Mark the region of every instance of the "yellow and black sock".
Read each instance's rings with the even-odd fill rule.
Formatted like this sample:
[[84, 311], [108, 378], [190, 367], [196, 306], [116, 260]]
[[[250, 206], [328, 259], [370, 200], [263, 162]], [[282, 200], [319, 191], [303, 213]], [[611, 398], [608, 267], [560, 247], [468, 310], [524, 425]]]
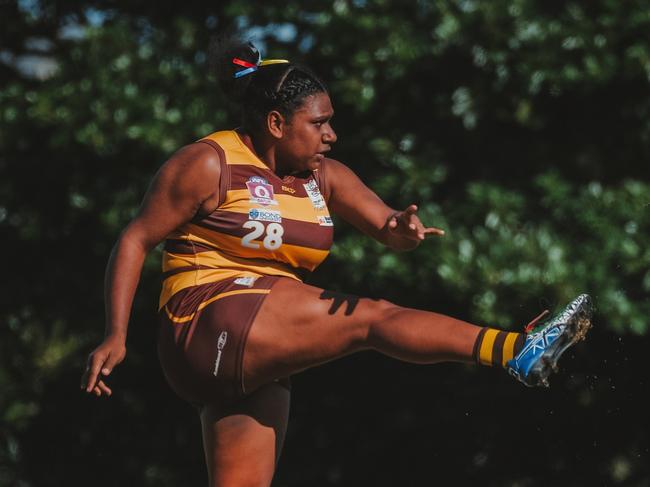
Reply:
[[506, 363], [519, 353], [525, 342], [526, 335], [522, 333], [509, 332], [486, 327], [484, 327], [480, 332], [474, 345], [473, 356], [477, 364], [490, 366], [499, 365], [505, 367]]

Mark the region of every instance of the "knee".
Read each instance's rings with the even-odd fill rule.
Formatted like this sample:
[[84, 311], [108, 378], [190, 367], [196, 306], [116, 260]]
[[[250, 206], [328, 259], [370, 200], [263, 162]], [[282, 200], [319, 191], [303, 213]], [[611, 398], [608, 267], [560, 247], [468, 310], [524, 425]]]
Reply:
[[366, 311], [364, 317], [362, 330], [360, 330], [360, 339], [362, 340], [364, 348], [372, 348], [377, 331], [385, 322], [389, 320], [403, 308], [385, 300], [373, 300]]

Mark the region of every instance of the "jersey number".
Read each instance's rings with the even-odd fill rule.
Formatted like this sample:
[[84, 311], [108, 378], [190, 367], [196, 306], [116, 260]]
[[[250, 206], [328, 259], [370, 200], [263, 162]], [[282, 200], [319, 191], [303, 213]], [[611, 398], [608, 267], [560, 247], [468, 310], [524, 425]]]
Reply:
[[266, 233], [262, 243], [265, 248], [269, 250], [277, 250], [282, 244], [282, 237], [285, 229], [278, 223], [269, 223], [267, 227], [262, 223], [258, 221], [247, 221], [243, 224], [243, 228], [252, 229], [252, 231], [245, 235], [242, 239], [242, 245], [249, 248], [259, 249], [261, 245], [252, 241], [257, 239]]

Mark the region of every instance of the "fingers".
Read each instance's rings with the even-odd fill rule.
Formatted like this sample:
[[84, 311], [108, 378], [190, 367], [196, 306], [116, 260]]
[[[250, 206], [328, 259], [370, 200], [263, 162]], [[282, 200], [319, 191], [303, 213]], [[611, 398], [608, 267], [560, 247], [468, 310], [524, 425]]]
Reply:
[[[93, 366], [88, 369], [85, 375], [89, 376], [86, 384], [86, 391], [91, 392], [89, 389], [92, 387], [92, 393], [99, 397], [103, 395], [109, 397], [112, 395], [112, 390], [106, 385], [102, 379], [97, 379], [99, 375], [99, 369], [100, 365]], [[103, 376], [107, 376], [111, 373], [114, 366], [121, 362], [122, 357], [118, 356], [115, 354], [109, 354], [108, 358], [103, 362], [103, 366], [101, 366], [101, 373]], [[83, 387], [83, 377], [82, 379], [82, 389]], [[98, 382], [94, 384], [93, 380]], [[99, 365], [102, 362], [98, 362]]]
[[400, 212], [396, 212], [389, 217], [388, 224], [388, 228], [392, 230], [397, 229], [400, 223], [408, 228], [415, 229], [411, 221], [412, 216], [415, 215], [415, 211], [417, 211], [417, 205], [411, 205], [404, 210]]
[[398, 220], [396, 215], [393, 215], [389, 220], [388, 225], [389, 229], [393, 230], [397, 228], [398, 224]]
[[[112, 390], [101, 380], [99, 380], [93, 391], [97, 396], [99, 396], [103, 394], [107, 396], [111, 396], [112, 394]], [[94, 391], [97, 389], [99, 390], [99, 394], [97, 394], [98, 393]]]
[[112, 390], [107, 386], [103, 380], [97, 379], [99, 372], [100, 364], [93, 365], [89, 364], [84, 373], [81, 380], [81, 389], [85, 389], [87, 393], [91, 393], [99, 397], [103, 395], [108, 396], [112, 396]]
[[416, 214], [418, 207], [413, 204], [408, 206], [401, 215], [405, 222], [408, 226], [409, 230], [414, 231], [418, 231], [418, 225], [423, 228]]
[[98, 396], [104, 395], [109, 396], [113, 393], [111, 390], [103, 381], [101, 376], [106, 377], [111, 373], [115, 366], [123, 361], [126, 354], [126, 349], [122, 338], [109, 337], [89, 355], [86, 367], [81, 379], [80, 387], [88, 393], [92, 393]]
[[92, 392], [95, 396], [99, 397], [103, 395], [107, 396], [108, 397], [112, 395], [112, 391], [103, 381], [99, 380], [97, 384], [93, 387]]
[[82, 383], [81, 387], [86, 389], [84, 390], [89, 393], [94, 390], [100, 370], [106, 358], [105, 354], [99, 354], [95, 352], [90, 355], [86, 369], [82, 378]]
[[122, 361], [123, 355], [115, 353], [104, 353], [95, 351], [90, 355], [86, 369], [81, 380], [81, 389], [85, 388], [86, 392], [93, 392], [97, 395], [97, 389], [110, 395], [110, 391], [99, 377], [100, 373], [104, 376], [108, 376], [116, 365]]
[[[445, 234], [444, 230], [433, 227], [425, 227], [420, 220], [416, 213], [418, 209], [417, 205], [413, 204], [407, 207], [404, 211], [394, 214], [390, 219], [388, 223], [388, 228], [392, 231], [398, 231], [402, 236], [413, 240], [420, 241], [425, 239], [427, 235], [437, 235], [441, 236]], [[403, 231], [399, 231], [400, 226], [402, 227]]]
[[87, 382], [89, 370], [87, 366], [82, 375], [80, 383], [80, 388], [83, 389], [84, 389]]
[[410, 205], [402, 212], [408, 215], [414, 214], [416, 213], [418, 209], [417, 205], [414, 204]]
[[105, 362], [101, 370], [102, 375], [107, 376], [111, 373], [114, 367], [122, 361], [123, 357], [119, 356], [115, 353], [111, 353]]
[[100, 367], [99, 363], [92, 364], [94, 362], [98, 362], [92, 354], [87, 366], [81, 379], [81, 389], [85, 389], [87, 393], [93, 393], [98, 397], [102, 395], [110, 396], [112, 395], [112, 391], [101, 379], [97, 380], [98, 372]]
[[409, 231], [405, 236], [419, 241], [424, 240], [426, 233], [426, 229], [420, 220], [416, 213], [418, 208], [415, 204], [408, 206], [402, 214], [405, 223]]
[[433, 227], [431, 227], [424, 229], [424, 231], [425, 234], [430, 234], [443, 236], [445, 235], [445, 231], [441, 229]]

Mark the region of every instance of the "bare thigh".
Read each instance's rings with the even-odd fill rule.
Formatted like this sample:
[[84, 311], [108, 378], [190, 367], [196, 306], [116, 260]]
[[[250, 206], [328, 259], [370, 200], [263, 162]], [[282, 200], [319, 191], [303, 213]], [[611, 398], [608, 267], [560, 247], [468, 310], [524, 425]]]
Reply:
[[210, 487], [263, 487], [271, 484], [276, 465], [281, 452], [287, 427], [290, 399], [290, 390], [272, 381], [226, 409], [218, 406], [204, 406], [201, 412], [201, 418], [204, 447]]
[[286, 278], [278, 280], [265, 300], [255, 318], [245, 346], [243, 362], [244, 387], [249, 391], [279, 377], [285, 377], [310, 367], [365, 349], [373, 349], [401, 360], [417, 363], [432, 363], [442, 361], [472, 361], [472, 348], [481, 327], [440, 314], [401, 307], [385, 301], [331, 292]]

